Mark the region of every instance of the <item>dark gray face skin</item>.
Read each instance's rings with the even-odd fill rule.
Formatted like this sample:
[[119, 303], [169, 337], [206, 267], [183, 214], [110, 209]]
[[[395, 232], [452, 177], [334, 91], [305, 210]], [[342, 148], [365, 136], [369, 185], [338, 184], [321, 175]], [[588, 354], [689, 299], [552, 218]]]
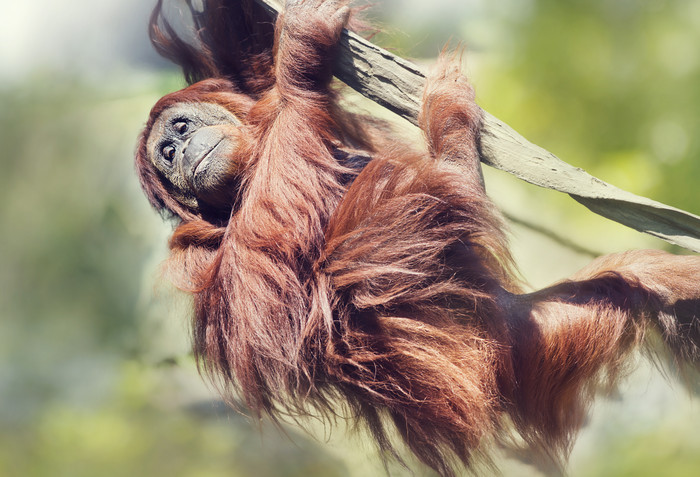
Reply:
[[237, 146], [237, 129], [241, 124], [237, 117], [221, 106], [213, 103], [180, 103], [169, 108], [162, 113], [155, 122], [147, 141], [147, 148], [149, 159], [157, 169], [173, 186], [173, 194], [178, 201], [196, 211], [206, 208], [221, 209], [230, 208], [234, 191], [232, 186], [236, 167], [232, 162], [232, 156]]

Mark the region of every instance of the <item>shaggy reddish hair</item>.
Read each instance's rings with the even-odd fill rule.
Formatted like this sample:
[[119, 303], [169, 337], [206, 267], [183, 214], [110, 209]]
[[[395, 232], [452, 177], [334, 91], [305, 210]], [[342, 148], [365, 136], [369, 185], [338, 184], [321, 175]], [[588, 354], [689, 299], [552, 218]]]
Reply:
[[[600, 258], [572, 278], [541, 291], [524, 295], [515, 277], [500, 216], [484, 192], [479, 171], [478, 140], [482, 117], [471, 89], [452, 60], [443, 58], [425, 88], [420, 124], [426, 136], [427, 152], [415, 152], [386, 137], [382, 127], [340, 110], [330, 86], [330, 61], [342, 24], [333, 24], [330, 16], [305, 18], [304, 26], [279, 18], [276, 29], [285, 39], [273, 46], [271, 32], [254, 34], [246, 44], [230, 30], [222, 38], [220, 22], [235, 17], [243, 33], [258, 31], [265, 13], [246, 0], [238, 2], [209, 2], [199, 29], [204, 48], [196, 54], [160, 23], [160, 2], [151, 25], [160, 51], [182, 64], [191, 79], [213, 73], [225, 79], [206, 80], [161, 99], [152, 111], [135, 158], [141, 182], [152, 205], [175, 215], [180, 221], [172, 236], [170, 267], [178, 275], [180, 285], [194, 295], [194, 349], [202, 368], [227, 396], [238, 397], [254, 412], [274, 416], [315, 412], [349, 415], [366, 423], [382, 450], [394, 454], [389, 428], [393, 428], [418, 458], [444, 475], [453, 475], [456, 459], [466, 464], [512, 430], [535, 452], [558, 463], [566, 456], [596, 388], [614, 383], [629, 352], [651, 332], [658, 332], [678, 365], [697, 365], [700, 258], [674, 256], [658, 251], [637, 251]], [[217, 102], [241, 118], [239, 148], [230, 160], [243, 170], [236, 203], [230, 216], [213, 223], [177, 202], [146, 156], [145, 142], [158, 115], [175, 102]], [[218, 14], [207, 18], [215, 5]], [[229, 45], [242, 47], [232, 54]]]

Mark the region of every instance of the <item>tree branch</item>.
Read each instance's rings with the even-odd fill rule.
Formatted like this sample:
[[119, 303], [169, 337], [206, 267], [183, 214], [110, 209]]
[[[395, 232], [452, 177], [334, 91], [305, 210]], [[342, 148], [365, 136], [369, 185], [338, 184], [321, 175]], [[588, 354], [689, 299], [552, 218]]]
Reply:
[[[525, 181], [538, 186], [566, 193], [596, 213], [632, 228], [700, 253], [700, 216], [624, 191], [593, 176], [581, 169], [570, 165], [544, 149], [529, 142], [506, 124], [485, 111], [485, 119], [481, 133], [481, 159], [483, 163], [507, 172]], [[375, 45], [351, 32], [344, 31], [340, 45], [340, 52], [333, 70], [336, 77], [361, 94], [416, 125], [426, 75], [415, 65]], [[275, 15], [281, 4], [276, 0], [255, 0]]]

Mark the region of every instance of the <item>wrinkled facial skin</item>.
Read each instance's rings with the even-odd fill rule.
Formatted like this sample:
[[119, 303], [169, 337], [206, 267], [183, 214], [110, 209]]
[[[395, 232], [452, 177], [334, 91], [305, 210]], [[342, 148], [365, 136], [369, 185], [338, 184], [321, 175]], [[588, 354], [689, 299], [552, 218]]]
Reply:
[[203, 209], [221, 210], [230, 209], [233, 198], [236, 165], [232, 163], [232, 156], [237, 146], [237, 129], [241, 124], [237, 117], [222, 106], [212, 103], [179, 103], [165, 110], [155, 122], [147, 140], [148, 159], [172, 186], [172, 192], [178, 201], [197, 212]]

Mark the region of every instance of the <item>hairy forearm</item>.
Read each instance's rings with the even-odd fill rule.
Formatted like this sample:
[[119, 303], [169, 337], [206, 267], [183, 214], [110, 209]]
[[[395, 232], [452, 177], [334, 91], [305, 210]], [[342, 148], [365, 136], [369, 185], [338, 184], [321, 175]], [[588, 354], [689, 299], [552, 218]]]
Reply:
[[276, 25], [275, 58], [275, 69], [276, 83], [281, 92], [286, 93], [291, 91], [302, 92], [325, 92], [332, 77], [332, 66], [336, 48], [342, 31], [348, 20], [349, 9], [334, 1], [321, 3], [317, 0], [289, 0], [282, 14], [278, 17]]

